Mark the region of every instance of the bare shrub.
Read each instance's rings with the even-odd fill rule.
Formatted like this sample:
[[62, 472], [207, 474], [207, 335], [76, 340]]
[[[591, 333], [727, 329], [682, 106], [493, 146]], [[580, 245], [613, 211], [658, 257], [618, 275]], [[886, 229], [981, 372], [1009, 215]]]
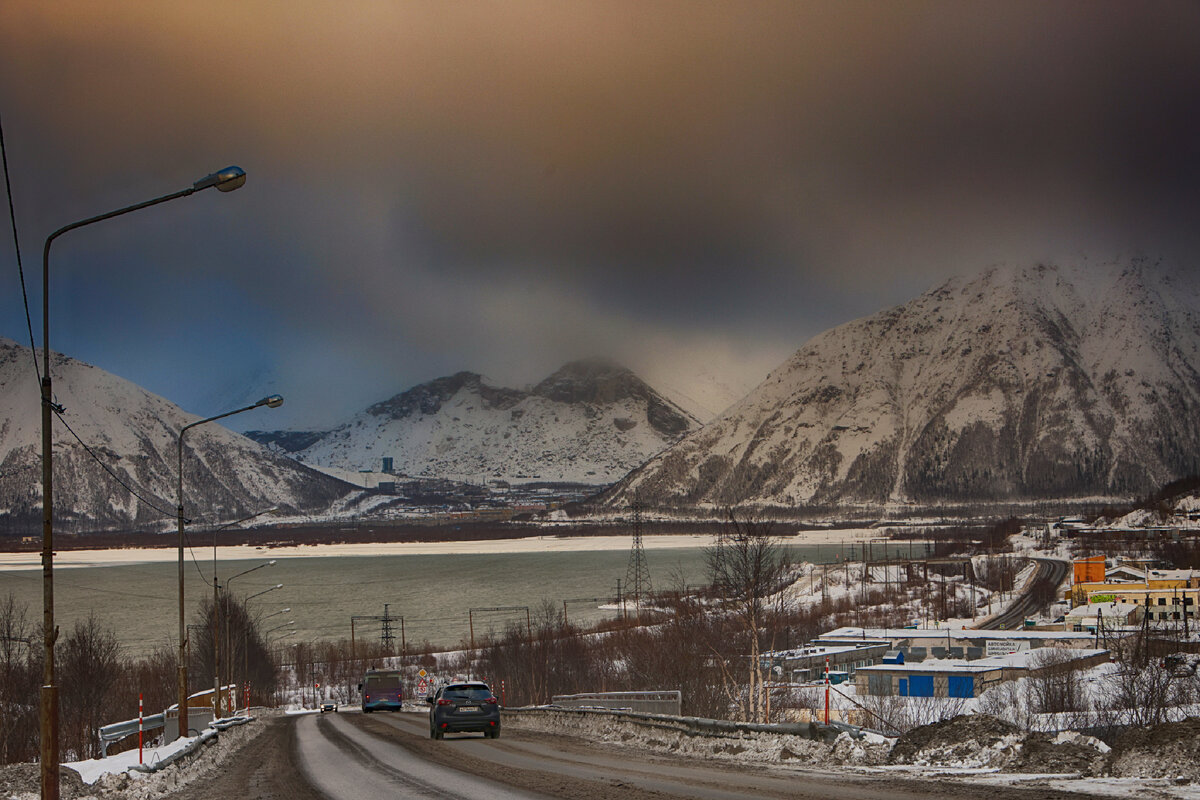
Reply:
[[892, 696], [869, 696], [861, 698], [862, 705], [871, 717], [879, 721], [885, 732], [900, 734], [920, 726], [950, 719], [963, 714], [967, 706], [967, 698], [907, 697], [891, 695]]
[[1031, 671], [1027, 682], [1030, 692], [1034, 713], [1059, 714], [1081, 712], [1087, 709], [1087, 699], [1082, 683], [1083, 670], [1068, 649], [1056, 647], [1039, 648], [1031, 657]]
[[1025, 730], [1030, 730], [1034, 713], [1026, 680], [1005, 682], [990, 688], [978, 697], [978, 707], [980, 712], [1009, 722]]

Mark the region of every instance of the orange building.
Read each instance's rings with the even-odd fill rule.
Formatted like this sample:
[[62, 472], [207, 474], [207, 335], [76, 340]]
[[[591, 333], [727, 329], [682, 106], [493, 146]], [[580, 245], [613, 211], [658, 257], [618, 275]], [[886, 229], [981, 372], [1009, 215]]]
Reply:
[[1073, 583], [1077, 585], [1083, 583], [1101, 583], [1105, 581], [1106, 562], [1103, 555], [1073, 560]]

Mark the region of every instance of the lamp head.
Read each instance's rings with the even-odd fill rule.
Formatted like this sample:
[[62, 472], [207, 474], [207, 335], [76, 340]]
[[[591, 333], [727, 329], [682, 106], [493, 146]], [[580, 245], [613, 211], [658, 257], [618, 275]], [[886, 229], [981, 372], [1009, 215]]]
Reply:
[[193, 190], [198, 191], [215, 186], [220, 192], [231, 192], [244, 185], [246, 180], [246, 173], [242, 168], [235, 166], [229, 166], [217, 172], [212, 173], [197, 181], [193, 185]]
[[265, 405], [271, 408], [279, 408], [283, 403], [283, 396], [275, 394], [263, 398], [254, 405], [261, 406]]

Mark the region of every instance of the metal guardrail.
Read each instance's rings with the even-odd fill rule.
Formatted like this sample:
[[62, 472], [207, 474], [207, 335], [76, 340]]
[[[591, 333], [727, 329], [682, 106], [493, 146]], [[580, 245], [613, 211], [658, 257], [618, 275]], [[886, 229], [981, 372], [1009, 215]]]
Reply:
[[656, 714], [645, 714], [595, 708], [572, 708], [549, 706], [519, 708], [504, 708], [503, 713], [520, 715], [555, 714], [602, 715], [623, 719], [640, 726], [683, 733], [687, 735], [726, 738], [742, 738], [745, 734], [766, 733], [790, 735], [831, 743], [842, 733], [848, 733], [852, 738], [861, 739], [867, 729], [839, 722], [832, 722], [827, 725], [816, 722], [790, 723], [750, 723]]
[[[98, 734], [101, 741], [102, 757], [107, 757], [107, 747], [112, 743], [138, 732], [139, 728], [139, 719], [135, 719], [109, 724], [100, 728]], [[143, 716], [141, 724], [142, 729], [146, 731], [154, 730], [165, 726], [165, 713]]]
[[681, 691], [677, 690], [656, 691], [604, 692], [553, 696], [551, 705], [563, 708], [586, 709], [600, 709], [677, 716], [681, 714]]
[[211, 728], [204, 731], [190, 742], [187, 746], [153, 762], [130, 766], [127, 770], [148, 773], [157, 772], [193, 754], [201, 747], [215, 742], [219, 735], [219, 731]]

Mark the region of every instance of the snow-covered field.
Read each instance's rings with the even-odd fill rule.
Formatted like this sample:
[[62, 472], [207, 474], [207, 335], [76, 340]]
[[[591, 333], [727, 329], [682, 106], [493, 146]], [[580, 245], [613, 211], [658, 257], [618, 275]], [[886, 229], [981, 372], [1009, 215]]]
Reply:
[[[219, 557], [223, 560], [247, 559], [269, 555], [276, 558], [380, 555], [433, 555], [471, 553], [482, 554], [629, 550], [630, 536], [563, 536], [547, 535], [515, 539], [436, 542], [403, 542], [311, 545], [264, 548], [252, 546], [219, 547]], [[108, 566], [176, 561], [178, 557], [178, 549], [162, 548], [63, 551], [55, 554], [55, 568]], [[789, 545], [839, 544], [877, 539], [878, 531], [866, 528], [843, 529], [801, 532], [784, 540]], [[657, 534], [643, 538], [644, 549], [661, 550], [707, 547], [714, 543], [713, 536], [685, 534]], [[0, 553], [0, 569], [41, 569], [41, 552]]]

